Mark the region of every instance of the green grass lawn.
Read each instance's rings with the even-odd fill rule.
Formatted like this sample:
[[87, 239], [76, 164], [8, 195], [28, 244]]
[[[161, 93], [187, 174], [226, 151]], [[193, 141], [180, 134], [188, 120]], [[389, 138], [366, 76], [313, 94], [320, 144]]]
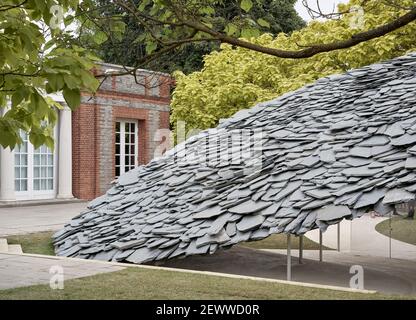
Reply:
[[21, 235], [11, 236], [7, 237], [8, 244], [20, 244], [24, 253], [30, 253], [48, 255], [55, 255], [51, 237], [54, 232], [46, 231], [48, 232], [42, 232], [32, 233]]
[[243, 299], [396, 299], [403, 298], [408, 299], [409, 297], [392, 296], [381, 294], [365, 294], [304, 287], [252, 280], [234, 279], [214, 276], [158, 270], [135, 268], [128, 268], [120, 271], [65, 281], [64, 290], [53, 290], [47, 285], [38, 285], [0, 291], [0, 300], [7, 299], [130, 299], [232, 299], [238, 300]]
[[[411, 244], [416, 245], [416, 219], [408, 219], [401, 217], [393, 217], [391, 220], [392, 234], [392, 238], [397, 240]], [[376, 231], [386, 236], [389, 236], [389, 226], [390, 228], [389, 218], [376, 225]]]
[[[287, 236], [284, 234], [275, 234], [270, 236], [263, 240], [240, 243], [239, 246], [257, 249], [287, 249]], [[306, 250], [319, 250], [319, 244], [311, 240], [306, 237], [303, 237], [303, 248]], [[299, 237], [291, 236], [291, 249], [299, 249]], [[323, 245], [323, 249], [329, 249], [324, 246]]]

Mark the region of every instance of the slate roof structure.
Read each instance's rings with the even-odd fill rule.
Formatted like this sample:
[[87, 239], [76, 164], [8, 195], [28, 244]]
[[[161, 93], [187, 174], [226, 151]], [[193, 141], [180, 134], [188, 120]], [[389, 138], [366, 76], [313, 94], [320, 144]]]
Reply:
[[273, 100], [239, 112], [213, 129], [206, 130], [182, 143], [158, 158], [119, 177], [112, 188], [104, 195], [90, 202], [89, 209], [73, 219], [53, 236], [57, 255], [138, 263], [199, 254], [211, 254], [221, 248], [227, 248], [240, 242], [262, 239], [272, 234], [285, 233], [299, 235], [316, 228], [323, 230], [343, 219], [353, 219], [372, 209], [383, 215], [390, 212], [396, 204], [415, 199], [416, 189], [416, 52], [393, 60], [350, 71], [345, 74], [330, 76]]

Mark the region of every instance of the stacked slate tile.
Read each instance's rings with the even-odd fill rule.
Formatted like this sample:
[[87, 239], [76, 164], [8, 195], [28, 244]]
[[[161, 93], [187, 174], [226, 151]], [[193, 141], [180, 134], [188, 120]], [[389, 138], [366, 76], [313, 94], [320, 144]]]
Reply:
[[345, 219], [354, 219], [373, 209], [380, 214], [388, 214], [394, 209], [394, 205], [415, 199], [416, 189], [416, 52], [403, 57], [321, 79], [296, 91], [237, 113], [232, 118], [225, 120], [216, 128], [203, 131], [168, 151], [165, 155], [120, 176], [106, 194], [90, 202], [87, 210], [71, 220], [65, 227], [54, 235], [53, 239], [57, 255], [102, 260], [140, 263], [199, 254], [211, 254], [222, 248], [228, 248], [240, 242], [264, 239], [270, 235], [281, 233], [300, 235], [318, 227], [322, 230]]

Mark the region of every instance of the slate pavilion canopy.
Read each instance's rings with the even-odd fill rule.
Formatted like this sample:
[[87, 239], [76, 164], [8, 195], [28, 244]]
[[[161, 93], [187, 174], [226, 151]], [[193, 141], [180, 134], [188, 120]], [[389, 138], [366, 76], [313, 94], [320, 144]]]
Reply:
[[394, 205], [415, 199], [416, 189], [416, 53], [338, 75], [323, 78], [296, 91], [240, 112], [220, 124], [217, 128], [204, 131], [172, 149], [163, 156], [122, 175], [106, 193], [89, 204], [89, 209], [73, 219], [53, 237], [57, 255], [85, 258], [140, 263], [198, 254], [209, 254], [245, 241], [259, 240], [278, 233], [301, 235], [313, 229], [322, 230], [345, 219], [355, 219], [371, 209], [385, 215], [394, 210]]

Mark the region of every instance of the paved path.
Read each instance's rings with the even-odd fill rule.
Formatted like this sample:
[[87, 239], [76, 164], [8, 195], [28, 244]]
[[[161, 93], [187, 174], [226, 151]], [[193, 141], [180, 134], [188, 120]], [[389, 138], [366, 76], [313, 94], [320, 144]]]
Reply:
[[[353, 254], [390, 258], [390, 253], [389, 238], [381, 234], [375, 230], [375, 226], [379, 223], [389, 218], [387, 217], [372, 217], [369, 213], [362, 217], [351, 221], [344, 221], [341, 225], [341, 250]], [[392, 258], [411, 260], [416, 261], [416, 246], [393, 239], [391, 241], [391, 254]], [[333, 224], [323, 235], [323, 244], [330, 248], [337, 248], [337, 226]], [[319, 242], [319, 230], [314, 230], [307, 233], [306, 236], [315, 242]], [[344, 245], [349, 242], [350, 246]]]
[[[330, 259], [330, 255], [325, 253], [325, 262], [316, 261], [319, 252], [305, 252], [304, 264], [299, 264], [297, 258], [292, 258], [292, 280], [297, 281], [337, 286], [349, 287], [350, 277], [350, 266], [358, 264], [364, 267], [364, 287], [368, 290], [375, 290], [387, 293], [410, 295], [416, 295], [416, 262], [404, 260], [357, 256], [334, 252]], [[279, 252], [272, 252], [243, 248], [237, 246], [225, 251], [219, 251], [213, 255], [203, 256], [190, 256], [185, 259], [165, 261], [161, 266], [217, 272], [286, 280], [286, 255]]]
[[[292, 277], [294, 281], [344, 287], [349, 287], [349, 281], [351, 276], [349, 272], [351, 265], [361, 264], [365, 269], [364, 277], [365, 289], [397, 294], [416, 295], [416, 262], [403, 260], [356, 256], [331, 251], [324, 254], [325, 261], [321, 263], [317, 261], [318, 253], [314, 251], [304, 251], [304, 264], [299, 264], [296, 258], [292, 258]], [[78, 278], [97, 274], [122, 270], [125, 266], [89, 260], [74, 259], [29, 255], [0, 254], [0, 290], [5, 289], [40, 284], [48, 284], [51, 277], [50, 268], [57, 265], [63, 267], [65, 279]], [[165, 267], [169, 267], [193, 270], [216, 272], [235, 275], [250, 276], [282, 280], [286, 280], [286, 256], [277, 252], [270, 252], [245, 248], [235, 247], [229, 250], [217, 252], [213, 255], [203, 256], [192, 256], [185, 259], [171, 260], [159, 265]]]
[[124, 269], [124, 267], [116, 266], [108, 264], [92, 263], [90, 261], [70, 260], [72, 259], [60, 260], [49, 258], [46, 256], [38, 257], [32, 256], [5, 254], [0, 254], [0, 290], [18, 287], [42, 284], [49, 284], [52, 275], [49, 271], [52, 266], [59, 266], [63, 268], [64, 279], [70, 279], [84, 277], [102, 273], [117, 271]]
[[20, 234], [34, 232], [54, 230], [58, 230], [73, 217], [86, 208], [86, 202], [75, 202], [77, 203], [63, 204], [54, 204], [35, 206], [0, 208], [0, 237], [10, 235]]

